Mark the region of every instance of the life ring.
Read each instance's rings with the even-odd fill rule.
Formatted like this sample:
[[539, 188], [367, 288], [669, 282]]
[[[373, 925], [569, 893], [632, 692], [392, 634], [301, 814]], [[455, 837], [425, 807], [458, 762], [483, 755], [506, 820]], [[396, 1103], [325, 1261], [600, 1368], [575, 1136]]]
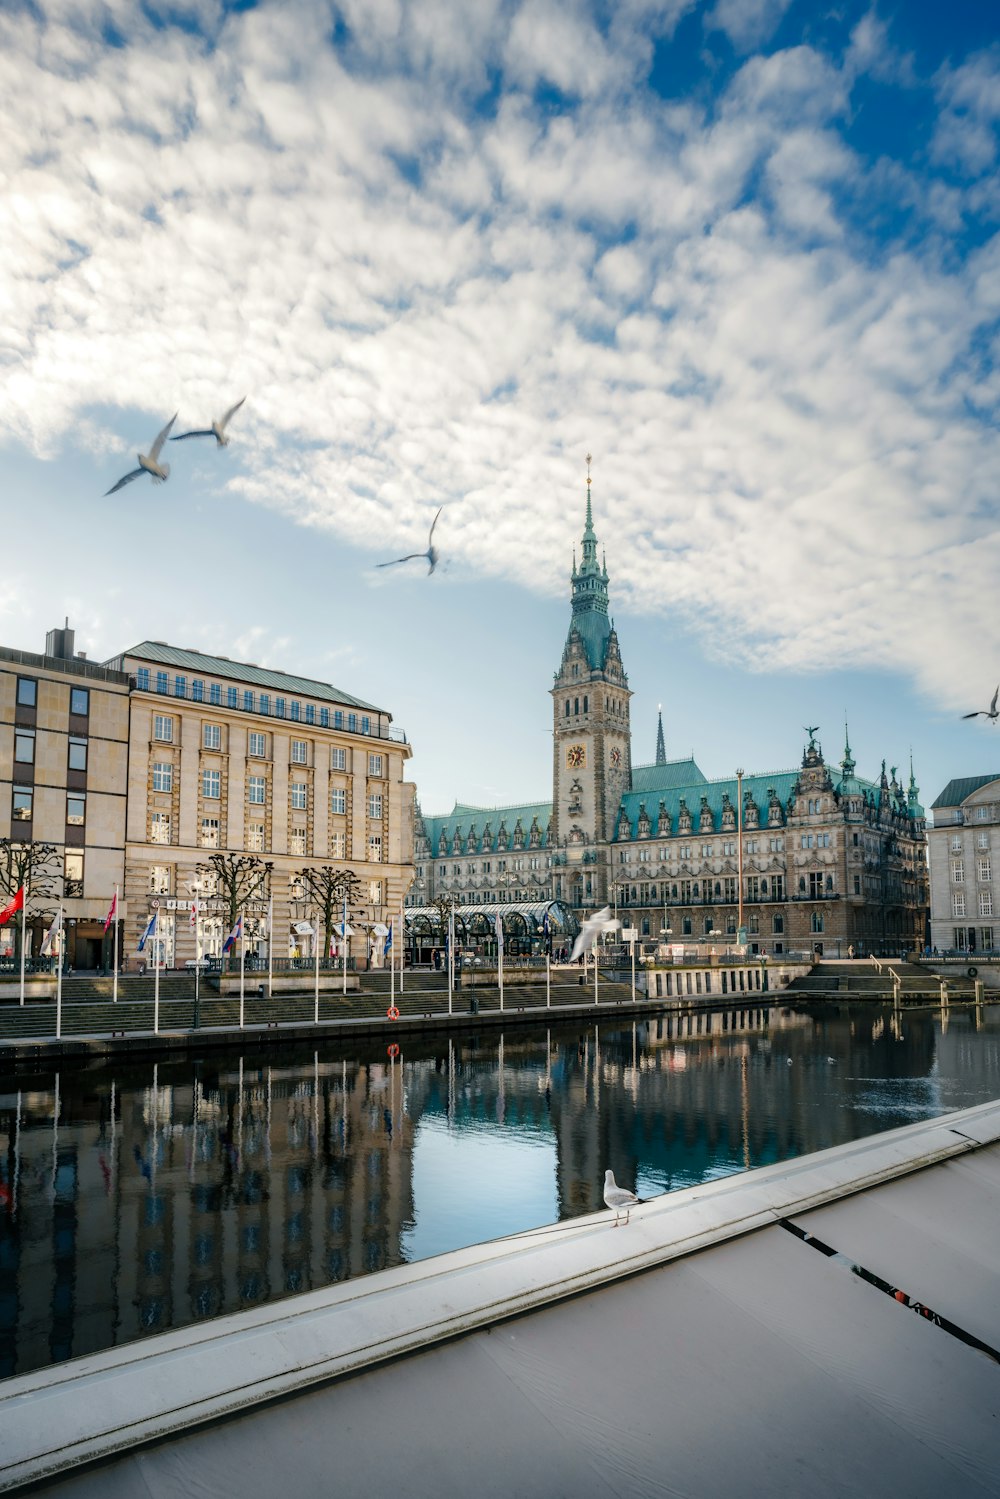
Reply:
[[387, 1055], [392, 1060], [396, 1059], [399, 1055], [400, 1051], [398, 1044], [392, 1042], [387, 1049]]
[[398, 1020], [400, 1013], [398, 1008], [393, 1004], [387, 1009], [387, 1017], [391, 1020]]
[[967, 976], [971, 978], [977, 977], [978, 971], [977, 967], [970, 965], [967, 969]]

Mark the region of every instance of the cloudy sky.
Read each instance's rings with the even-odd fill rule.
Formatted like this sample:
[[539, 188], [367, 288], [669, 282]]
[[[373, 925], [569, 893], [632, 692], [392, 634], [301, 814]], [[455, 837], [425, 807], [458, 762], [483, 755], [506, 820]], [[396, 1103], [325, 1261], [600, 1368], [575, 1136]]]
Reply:
[[[0, 641], [33, 650], [68, 613], [82, 648], [100, 659], [148, 636], [315, 675], [389, 708], [416, 745], [412, 769], [425, 809], [546, 796], [551, 783], [550, 688], [567, 625], [570, 557], [582, 527], [588, 451], [595, 509], [633, 701], [634, 759], [651, 759], [659, 700], [671, 755], [693, 752], [710, 776], [797, 764], [807, 723], [839, 759], [845, 711], [861, 773], [913, 758], [926, 802], [954, 775], [1000, 770], [1000, 734], [958, 714], [987, 704], [1000, 675], [997, 322], [1000, 311], [1000, 19], [988, 0], [871, 5], [850, 0], [302, 0], [226, 5], [214, 0], [6, 0], [0, 11], [0, 481], [6, 564], [0, 575]], [[179, 430], [204, 425], [245, 394], [226, 450], [204, 440], [164, 448], [174, 470], [163, 488], [144, 478], [105, 497], [176, 409]], [[443, 567], [375, 570], [375, 562], [421, 547], [437, 507]]]

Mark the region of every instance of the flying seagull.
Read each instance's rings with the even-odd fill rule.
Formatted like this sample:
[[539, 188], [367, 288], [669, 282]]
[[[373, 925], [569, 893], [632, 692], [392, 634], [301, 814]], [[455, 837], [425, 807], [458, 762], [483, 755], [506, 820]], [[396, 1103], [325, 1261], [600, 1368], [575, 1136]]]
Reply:
[[433, 574], [439, 558], [438, 550], [433, 546], [433, 537], [435, 526], [444, 506], [438, 508], [430, 529], [428, 547], [426, 551], [405, 556], [385, 563], [377, 564], [377, 567], [382, 568], [398, 564], [410, 560], [426, 557], [429, 562], [429, 570], [428, 575]]
[[160, 451], [171, 430], [177, 414], [176, 412], [156, 438], [148, 455], [137, 454], [139, 467], [122, 477], [112, 488], [107, 491], [105, 496], [112, 494], [144, 473], [149, 473], [155, 483], [163, 482], [169, 477], [170, 467], [167, 463], [160, 464], [158, 460]]
[[227, 411], [220, 421], [213, 422], [209, 429], [199, 429], [189, 431], [171, 438], [172, 441], [183, 440], [196, 437], [215, 437], [218, 447], [227, 446], [230, 440], [226, 433], [226, 429], [231, 419], [244, 403], [246, 398], [244, 397]]
[[996, 721], [1000, 716], [1000, 711], [998, 711], [998, 696], [1000, 696], [1000, 685], [994, 693], [989, 710], [978, 710], [974, 712], [962, 715], [962, 719], [970, 719], [979, 716], [985, 716], [991, 721]]
[[611, 908], [606, 906], [586, 919], [576, 937], [570, 957], [570, 962], [575, 962], [581, 953], [588, 951], [600, 933], [617, 928], [620, 924], [612, 916]]
[[619, 1226], [619, 1215], [624, 1212], [626, 1225], [628, 1224], [631, 1207], [642, 1202], [634, 1193], [617, 1185], [613, 1170], [607, 1169], [605, 1175], [605, 1180], [603, 1196], [605, 1204], [615, 1211], [615, 1227]]

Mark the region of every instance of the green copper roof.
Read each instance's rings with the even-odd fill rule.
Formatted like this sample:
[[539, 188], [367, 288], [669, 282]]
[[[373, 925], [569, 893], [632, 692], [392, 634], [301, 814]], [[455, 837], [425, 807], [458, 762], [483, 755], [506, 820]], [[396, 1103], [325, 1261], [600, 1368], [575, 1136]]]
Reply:
[[525, 848], [532, 824], [536, 818], [542, 834], [543, 847], [552, 809], [552, 801], [504, 806], [478, 806], [456, 802], [451, 814], [422, 815], [433, 858], [437, 856], [441, 831], [446, 830], [450, 850], [451, 841], [458, 830], [463, 846], [473, 824], [476, 830], [477, 846], [481, 844], [482, 835], [488, 822], [495, 843], [501, 824], [505, 824], [508, 837], [512, 837], [519, 818], [525, 837]]
[[601, 670], [604, 664], [608, 642], [612, 628], [608, 613], [608, 575], [606, 569], [597, 559], [597, 539], [593, 528], [589, 479], [588, 475], [586, 518], [582, 541], [580, 566], [572, 572], [572, 615], [569, 634], [575, 627], [580, 634], [591, 670]]
[[632, 791], [649, 797], [674, 788], [707, 783], [706, 778], [692, 758], [682, 759], [632, 767]]
[[931, 804], [932, 809], [958, 807], [977, 790], [995, 781], [1000, 781], [1000, 771], [992, 774], [954, 779], [949, 782], [941, 793]]
[[145, 641], [122, 653], [112, 664], [121, 670], [119, 663], [128, 658], [178, 668], [196, 675], [215, 676], [229, 681], [318, 699], [391, 717], [385, 710], [345, 692], [328, 683], [232, 660], [227, 657], [207, 655], [196, 650], [178, 648], [162, 642]]
[[[738, 797], [736, 776], [707, 782], [704, 777], [688, 782], [628, 792], [622, 799], [632, 830], [628, 836], [633, 837], [642, 804], [653, 825], [654, 834], [661, 799], [671, 819], [671, 832], [676, 836], [680, 802], [684, 800], [693, 820], [692, 838], [698, 836], [697, 820], [701, 807], [701, 797], [706, 797], [714, 819], [714, 832], [720, 832], [724, 793], [728, 793], [730, 804], [736, 810]], [[796, 769], [743, 776], [743, 795], [751, 794], [759, 809], [762, 830], [766, 828], [769, 791], [772, 787], [784, 809], [800, 772]], [[653, 766], [642, 769], [651, 770], [670, 768]], [[693, 761], [672, 763], [694, 765]]]

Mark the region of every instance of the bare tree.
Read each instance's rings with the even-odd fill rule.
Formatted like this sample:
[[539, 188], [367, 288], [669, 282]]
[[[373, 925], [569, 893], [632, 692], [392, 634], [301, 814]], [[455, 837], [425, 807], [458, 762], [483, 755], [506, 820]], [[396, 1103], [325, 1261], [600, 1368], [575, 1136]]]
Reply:
[[363, 882], [351, 870], [328, 865], [303, 868], [294, 877], [303, 892], [302, 898], [314, 906], [322, 918], [325, 936], [323, 952], [324, 956], [329, 953], [331, 935], [335, 924], [342, 912], [345, 903], [350, 906], [359, 902]]
[[231, 931], [241, 910], [250, 902], [269, 899], [270, 882], [273, 865], [253, 855], [244, 855], [216, 853], [211, 855], [207, 861], [196, 866], [196, 872], [213, 880], [217, 895], [226, 903], [227, 931]]
[[[22, 886], [26, 886], [26, 919], [51, 917], [54, 913], [60, 892], [60, 868], [59, 851], [55, 844], [33, 841], [21, 841], [11, 838], [0, 838], [0, 902], [6, 905]], [[21, 924], [19, 920], [14, 926], [14, 954], [16, 959], [20, 956]]]

